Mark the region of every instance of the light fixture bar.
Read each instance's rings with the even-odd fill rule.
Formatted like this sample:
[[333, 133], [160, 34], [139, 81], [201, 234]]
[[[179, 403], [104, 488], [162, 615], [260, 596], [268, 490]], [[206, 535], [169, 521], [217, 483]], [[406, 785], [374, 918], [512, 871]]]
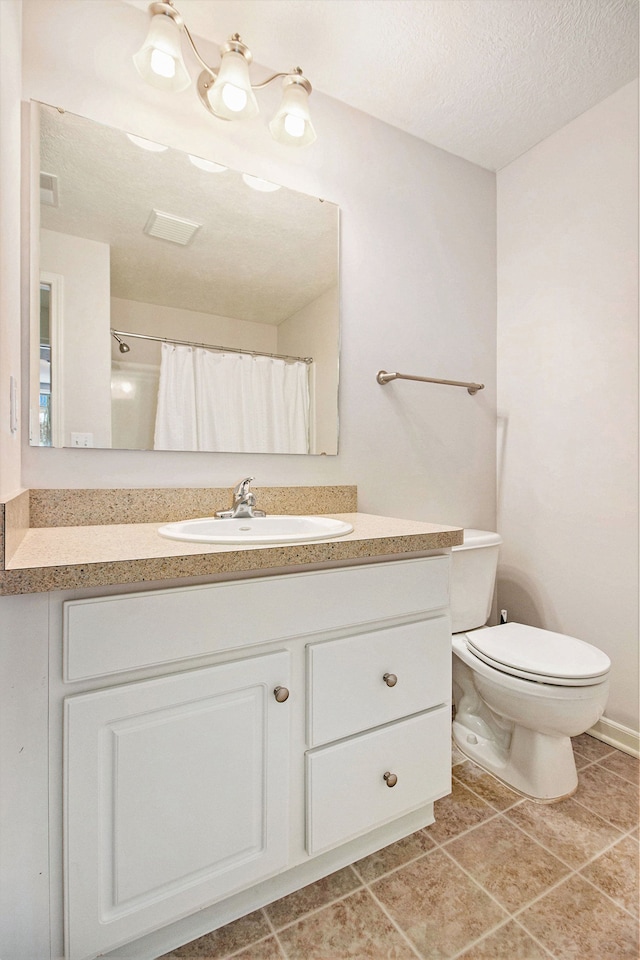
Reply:
[[273, 137], [281, 142], [298, 146], [312, 143], [316, 138], [309, 114], [307, 100], [312, 91], [311, 85], [299, 66], [288, 72], [277, 72], [259, 83], [251, 83], [249, 68], [253, 58], [250, 50], [237, 33], [220, 47], [220, 65], [215, 68], [208, 64], [200, 54], [193, 38], [172, 0], [155, 0], [149, 6], [148, 11], [152, 19], [147, 38], [134, 58], [137, 70], [146, 81], [159, 88], [178, 92], [190, 85], [191, 80], [182, 57], [180, 39], [182, 33], [186, 36], [190, 50], [202, 69], [196, 84], [197, 93], [203, 106], [216, 117], [227, 120], [247, 119], [258, 114], [258, 106], [253, 90], [260, 90], [278, 78], [283, 78], [283, 98], [275, 117], [269, 125]]

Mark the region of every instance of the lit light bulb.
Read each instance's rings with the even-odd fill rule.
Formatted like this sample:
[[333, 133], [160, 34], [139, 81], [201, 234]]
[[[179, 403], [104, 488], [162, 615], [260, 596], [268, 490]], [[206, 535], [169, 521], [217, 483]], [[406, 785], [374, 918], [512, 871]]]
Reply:
[[[149, 31], [143, 45], [133, 58], [137, 70], [146, 82], [157, 88], [177, 92], [186, 89], [191, 81], [182, 56], [181, 45], [181, 28], [173, 16], [161, 12], [152, 15]], [[169, 4], [152, 4], [150, 9], [156, 6], [172, 10]]]
[[234, 112], [240, 112], [245, 109], [247, 102], [247, 94], [244, 90], [227, 82], [223, 87], [221, 96], [228, 109]]
[[[229, 42], [221, 47], [221, 63], [217, 74], [211, 72], [205, 78], [206, 82], [205, 87], [208, 108], [217, 116], [227, 120], [248, 119], [258, 114], [258, 105], [251, 86], [249, 73], [250, 53], [239, 37], [234, 36]], [[211, 77], [215, 78], [211, 85]], [[201, 73], [201, 80], [205, 75]]]
[[288, 113], [287, 113], [284, 120], [284, 129], [291, 137], [303, 137], [305, 130], [305, 120], [301, 117]]
[[317, 138], [311, 122], [308, 106], [308, 100], [311, 89], [309, 82], [300, 74], [296, 73], [286, 77], [283, 83], [283, 94], [280, 106], [275, 116], [268, 126], [274, 139], [282, 143], [294, 146], [303, 146], [313, 143]]
[[176, 65], [174, 57], [167, 53], [155, 47], [151, 53], [150, 62], [150, 69], [157, 75], [164, 78], [171, 79], [175, 77], [176, 71]]

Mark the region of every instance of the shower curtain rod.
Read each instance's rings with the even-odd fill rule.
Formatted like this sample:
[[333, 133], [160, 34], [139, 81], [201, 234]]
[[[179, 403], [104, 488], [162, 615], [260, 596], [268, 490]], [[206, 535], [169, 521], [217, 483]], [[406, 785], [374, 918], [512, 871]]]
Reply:
[[307, 364], [313, 363], [313, 357], [300, 357], [276, 354], [259, 351], [254, 351], [237, 348], [232, 348], [209, 344], [149, 335], [144, 335], [125, 331], [117, 330], [111, 328], [110, 333], [112, 335], [130, 338], [134, 338], [159, 342], [209, 349], [224, 352], [231, 352], [253, 356], [274, 358], [294, 362], [303, 362]]

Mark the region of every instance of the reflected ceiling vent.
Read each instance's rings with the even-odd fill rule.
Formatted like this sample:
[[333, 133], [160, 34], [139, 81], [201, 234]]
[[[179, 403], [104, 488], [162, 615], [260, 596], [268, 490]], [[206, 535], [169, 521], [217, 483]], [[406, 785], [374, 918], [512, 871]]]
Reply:
[[40, 203], [58, 208], [58, 178], [54, 175], [40, 172], [39, 184], [40, 190]]
[[143, 230], [148, 235], [182, 245], [188, 245], [202, 225], [202, 224], [182, 218], [153, 209]]

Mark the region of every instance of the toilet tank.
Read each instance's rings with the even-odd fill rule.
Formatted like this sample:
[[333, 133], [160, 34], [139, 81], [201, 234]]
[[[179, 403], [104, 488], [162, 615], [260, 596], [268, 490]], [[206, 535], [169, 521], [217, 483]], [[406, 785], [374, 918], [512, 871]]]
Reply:
[[457, 633], [483, 626], [490, 616], [496, 575], [499, 549], [502, 539], [497, 533], [473, 529], [464, 529], [464, 544], [452, 548], [451, 584], [451, 606], [452, 632]]

